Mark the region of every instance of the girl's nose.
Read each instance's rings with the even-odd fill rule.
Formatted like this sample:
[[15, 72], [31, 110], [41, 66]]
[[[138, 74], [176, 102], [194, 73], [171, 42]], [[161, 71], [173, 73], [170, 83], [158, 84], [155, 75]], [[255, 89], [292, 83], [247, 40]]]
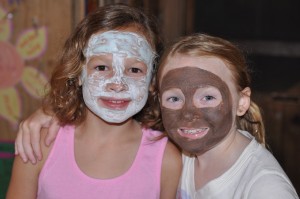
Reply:
[[190, 122], [198, 120], [202, 118], [203, 117], [202, 112], [198, 108], [193, 105], [192, 101], [190, 101], [188, 100], [184, 106], [182, 110], [182, 115], [183, 119], [187, 120], [185, 121], [190, 121]]
[[106, 86], [106, 90], [109, 91], [113, 91], [118, 93], [123, 91], [127, 91], [128, 90], [128, 86], [125, 84], [121, 82], [119, 83], [108, 83]]
[[188, 121], [192, 121], [194, 118], [194, 114], [191, 112], [186, 112], [183, 114], [183, 118]]
[[183, 115], [183, 119], [190, 122], [196, 121], [202, 118], [201, 114], [202, 115], [203, 114], [197, 113], [194, 111], [191, 112], [185, 112]]

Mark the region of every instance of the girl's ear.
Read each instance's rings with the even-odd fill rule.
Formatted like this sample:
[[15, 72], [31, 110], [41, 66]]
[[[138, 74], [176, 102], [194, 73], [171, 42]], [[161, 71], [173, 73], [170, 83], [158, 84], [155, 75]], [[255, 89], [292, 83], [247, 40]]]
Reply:
[[82, 86], [82, 80], [81, 75], [78, 79], [78, 82], [79, 86]]
[[161, 107], [162, 106], [160, 96], [158, 92], [158, 97], [157, 95], [159, 106]]
[[241, 116], [245, 114], [248, 109], [249, 109], [251, 100], [250, 98], [251, 94], [251, 89], [248, 87], [244, 88], [240, 93], [240, 98], [238, 104], [237, 112], [237, 116]]

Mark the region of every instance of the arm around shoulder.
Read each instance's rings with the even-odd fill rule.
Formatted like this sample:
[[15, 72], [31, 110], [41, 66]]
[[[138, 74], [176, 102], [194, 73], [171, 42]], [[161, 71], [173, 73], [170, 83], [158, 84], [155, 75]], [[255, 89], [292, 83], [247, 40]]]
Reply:
[[19, 128], [16, 139], [15, 144], [15, 153], [20, 155], [25, 163], [29, 160], [34, 164], [36, 163], [37, 159], [40, 160], [42, 159], [41, 146], [42, 142], [40, 138], [41, 129], [45, 127], [49, 128], [49, 132], [45, 140], [46, 145], [50, 145], [50, 142], [53, 141], [57, 133], [59, 126], [57, 119], [50, 113], [46, 113], [40, 108], [32, 114], [25, 120], [21, 122]]
[[181, 174], [182, 168], [182, 162], [181, 153], [175, 145], [168, 141], [164, 154], [162, 166], [161, 181], [161, 194], [160, 198], [163, 199], [174, 199], [176, 196], [176, 194]]

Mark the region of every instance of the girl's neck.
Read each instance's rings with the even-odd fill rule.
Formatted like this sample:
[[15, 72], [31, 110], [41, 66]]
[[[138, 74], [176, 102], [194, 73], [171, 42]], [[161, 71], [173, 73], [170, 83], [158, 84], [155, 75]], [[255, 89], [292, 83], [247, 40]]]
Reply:
[[78, 167], [87, 175], [94, 178], [104, 179], [116, 177], [122, 175], [130, 168], [134, 161], [138, 152], [142, 137], [141, 125], [132, 118], [121, 124], [113, 124], [107, 123], [94, 115], [88, 115], [87, 119], [81, 125], [77, 126], [75, 131], [74, 150], [75, 157]]
[[210, 181], [220, 176], [228, 170], [237, 160], [250, 141], [250, 140], [241, 134], [234, 128], [223, 141], [213, 148], [203, 154], [196, 156], [195, 167], [195, 181], [196, 191], [202, 187]]
[[77, 135], [83, 138], [89, 138], [93, 139], [102, 140], [103, 142], [107, 142], [110, 140], [119, 141], [117, 140], [122, 140], [122, 138], [128, 138], [134, 132], [140, 131], [141, 127], [139, 123], [135, 120], [131, 118], [130, 118], [126, 121], [122, 123], [108, 123], [103, 120], [97, 116], [90, 112], [88, 112], [86, 120], [76, 128]]

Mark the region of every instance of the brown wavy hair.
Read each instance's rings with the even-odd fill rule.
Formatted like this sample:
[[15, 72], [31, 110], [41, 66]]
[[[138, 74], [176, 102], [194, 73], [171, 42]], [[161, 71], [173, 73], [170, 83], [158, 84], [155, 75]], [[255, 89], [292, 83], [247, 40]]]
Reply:
[[[217, 57], [224, 61], [229, 69], [230, 69], [238, 91], [242, 91], [244, 88], [249, 87], [251, 82], [249, 72], [250, 72], [244, 55], [238, 47], [232, 43], [226, 40], [216, 37], [205, 34], [198, 33], [193, 35], [184, 37], [174, 44], [168, 48], [162, 56], [160, 65], [157, 75], [157, 80], [155, 84], [151, 87], [154, 104], [158, 104], [159, 81], [161, 77], [164, 66], [170, 57], [174, 56], [176, 53], [185, 55], [196, 56], [212, 56]], [[259, 108], [252, 100], [250, 106], [250, 107], [247, 111], [243, 116], [237, 117], [237, 127], [240, 129], [245, 130], [251, 133], [256, 138], [259, 143], [265, 144], [265, 131], [261, 113]], [[163, 124], [159, 118], [156, 122], [156, 125], [160, 126]]]
[[[82, 52], [91, 36], [99, 31], [118, 30], [128, 27], [136, 27], [142, 35], [144, 35], [158, 55], [162, 49], [162, 42], [157, 27], [155, 19], [145, 15], [144, 12], [139, 9], [122, 4], [114, 4], [101, 7], [88, 15], [81, 21], [66, 41], [57, 65], [53, 72], [49, 83], [50, 85], [50, 90], [45, 97], [43, 101], [43, 110], [46, 112], [52, 112], [58, 119], [61, 125], [70, 124], [80, 124], [86, 118], [86, 107], [83, 99], [81, 86], [79, 86], [79, 77], [82, 71], [82, 67], [85, 62], [85, 58]], [[152, 121], [152, 116], [147, 116], [149, 108], [144, 109], [136, 117], [142, 124], [148, 127], [151, 127], [151, 121], [148, 121], [149, 117]], [[157, 60], [156, 60], [153, 66], [155, 68]]]

